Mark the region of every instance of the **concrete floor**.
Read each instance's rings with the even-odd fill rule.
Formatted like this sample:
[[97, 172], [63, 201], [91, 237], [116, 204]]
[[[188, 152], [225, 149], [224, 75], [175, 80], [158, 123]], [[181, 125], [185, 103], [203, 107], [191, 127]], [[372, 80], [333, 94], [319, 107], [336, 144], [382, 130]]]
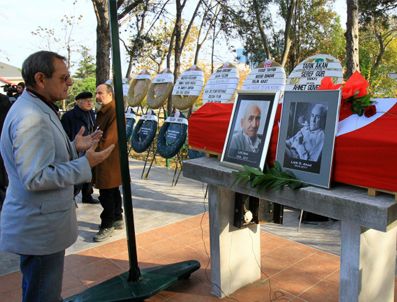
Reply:
[[[171, 186], [174, 170], [154, 166], [147, 180], [139, 179], [144, 165], [142, 161], [130, 160], [130, 170], [135, 226], [140, 266], [157, 265], [176, 262], [188, 259], [199, 259], [202, 268], [193, 274], [190, 279], [157, 294], [147, 301], [219, 301], [210, 292], [209, 238], [207, 202], [204, 198], [206, 185], [181, 177], [176, 187]], [[330, 221], [313, 224], [302, 224], [298, 232], [299, 210], [285, 209], [284, 216], [284, 224], [265, 223], [261, 225], [261, 263], [263, 276], [261, 280], [241, 289], [224, 300], [229, 301], [314, 301], [338, 301], [339, 267], [339, 252], [340, 248], [339, 235], [340, 224], [336, 221]], [[97, 231], [101, 209], [101, 205], [82, 204], [78, 202], [79, 237], [76, 243], [67, 250], [63, 295], [67, 297], [110, 278], [128, 269], [128, 256], [126, 250], [125, 231], [117, 231], [108, 241], [101, 243], [93, 243], [92, 238]], [[18, 272], [18, 258], [13, 254], [0, 253], [0, 296], [11, 302], [20, 301], [20, 276]]]
[[340, 256], [340, 221], [331, 220], [322, 222], [302, 223], [299, 229], [299, 221], [300, 211], [296, 209], [286, 208], [284, 210], [284, 220], [282, 225], [278, 224], [268, 223], [262, 225], [262, 230], [269, 232], [278, 236], [292, 240], [318, 249], [330, 253]]
[[[179, 221], [185, 218], [207, 211], [207, 202], [204, 198], [206, 185], [181, 176], [177, 186], [171, 186], [174, 170], [161, 167], [153, 166], [149, 176], [146, 180], [140, 178], [143, 168], [143, 161], [130, 160], [131, 189], [134, 214], [135, 230], [137, 234]], [[338, 255], [340, 254], [340, 223], [336, 221], [321, 222], [314, 224], [302, 224], [298, 232], [299, 210], [285, 208], [283, 225], [268, 223], [262, 225], [262, 230], [298, 242]], [[98, 230], [99, 218], [102, 208], [99, 204], [82, 204], [80, 194], [76, 198], [78, 205], [77, 213], [78, 217], [79, 235], [75, 244], [66, 250], [66, 255], [71, 254], [109, 242], [98, 243], [93, 242], [92, 238]], [[0, 275], [8, 274], [19, 270], [19, 257], [11, 253], [0, 252]], [[125, 237], [125, 231], [116, 231], [109, 241], [114, 241]], [[94, 189], [94, 197], [98, 197], [98, 190]]]
[[[153, 166], [147, 180], [140, 179], [143, 168], [143, 162], [131, 159], [130, 164], [131, 188], [134, 213], [135, 231], [137, 234], [169, 224], [196, 215], [205, 211], [207, 203], [204, 199], [206, 186], [201, 183], [187, 179], [181, 176], [178, 182], [177, 186], [171, 186], [174, 170], [165, 168]], [[79, 235], [75, 244], [66, 250], [67, 255], [104, 244], [110, 242], [94, 243], [92, 239], [98, 229], [102, 208], [100, 204], [82, 204], [79, 194], [76, 198], [78, 206], [77, 212], [78, 220]], [[11, 253], [0, 252], [0, 275], [8, 274], [19, 270], [19, 257]], [[109, 241], [113, 241], [126, 237], [125, 231], [116, 231]], [[97, 197], [99, 192], [95, 188], [93, 197]]]

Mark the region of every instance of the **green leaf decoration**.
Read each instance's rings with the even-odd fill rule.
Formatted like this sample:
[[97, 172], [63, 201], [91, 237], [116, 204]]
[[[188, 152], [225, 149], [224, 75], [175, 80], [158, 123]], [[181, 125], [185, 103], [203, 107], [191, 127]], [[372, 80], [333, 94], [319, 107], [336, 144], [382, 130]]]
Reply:
[[373, 104], [375, 102], [371, 101], [370, 95], [366, 94], [368, 95], [362, 96], [364, 97], [357, 98], [354, 96], [348, 99], [347, 102], [349, 102], [352, 104], [351, 108], [352, 112], [360, 116], [361, 116], [364, 114], [365, 108]]
[[275, 160], [274, 166], [270, 168], [266, 166], [263, 172], [256, 168], [251, 167], [243, 165], [243, 171], [234, 171], [233, 174], [235, 176], [235, 180], [233, 184], [240, 183], [250, 183], [251, 187], [256, 188], [260, 192], [266, 190], [280, 190], [287, 186], [294, 190], [298, 189], [306, 185], [301, 181], [290, 171], [283, 171], [280, 163]]

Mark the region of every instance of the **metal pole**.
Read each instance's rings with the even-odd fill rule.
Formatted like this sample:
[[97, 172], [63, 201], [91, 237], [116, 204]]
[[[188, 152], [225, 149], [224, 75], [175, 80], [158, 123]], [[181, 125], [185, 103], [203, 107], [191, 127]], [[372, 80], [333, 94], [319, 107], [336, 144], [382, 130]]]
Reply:
[[124, 109], [121, 69], [120, 57], [119, 40], [117, 14], [117, 0], [109, 0], [109, 8], [110, 24], [112, 48], [113, 81], [116, 103], [116, 111], [119, 149], [120, 153], [120, 161], [122, 178], [123, 198], [124, 211], [125, 211], [127, 241], [130, 267], [129, 274], [129, 281], [137, 281], [141, 274], [138, 266], [134, 224], [132, 200], [131, 195], [129, 165], [127, 149]]

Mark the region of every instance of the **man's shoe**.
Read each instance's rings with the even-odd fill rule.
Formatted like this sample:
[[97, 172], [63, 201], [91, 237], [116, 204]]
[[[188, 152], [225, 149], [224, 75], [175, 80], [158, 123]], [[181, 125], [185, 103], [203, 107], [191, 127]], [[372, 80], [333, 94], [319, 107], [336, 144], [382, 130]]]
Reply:
[[123, 229], [124, 227], [124, 222], [121, 218], [121, 220], [118, 220], [113, 223], [113, 225], [114, 229], [119, 230]]
[[84, 199], [83, 198], [82, 203], [91, 204], [98, 204], [100, 203], [98, 199], [92, 198], [90, 199]]
[[97, 234], [93, 237], [93, 239], [95, 242], [99, 242], [104, 241], [111, 237], [114, 230], [114, 228], [112, 227], [108, 228], [101, 228]]

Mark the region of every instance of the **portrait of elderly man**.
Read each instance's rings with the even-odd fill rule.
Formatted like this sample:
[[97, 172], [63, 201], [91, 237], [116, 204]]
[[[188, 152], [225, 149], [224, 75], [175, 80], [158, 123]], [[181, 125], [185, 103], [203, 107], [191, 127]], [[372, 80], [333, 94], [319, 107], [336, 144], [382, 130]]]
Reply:
[[249, 103], [246, 107], [243, 115], [239, 122], [241, 129], [234, 134], [231, 141], [230, 150], [235, 150], [255, 153], [259, 152], [262, 140], [262, 135], [259, 135], [258, 132], [260, 126], [261, 116], [261, 110], [259, 106], [255, 103]]
[[323, 150], [325, 133], [324, 132], [327, 110], [327, 106], [320, 104], [316, 104], [311, 108], [309, 122], [302, 115], [298, 119], [298, 123], [303, 127], [298, 130], [296, 134], [286, 140], [286, 155], [291, 158], [299, 159], [317, 162], [319, 159]]

